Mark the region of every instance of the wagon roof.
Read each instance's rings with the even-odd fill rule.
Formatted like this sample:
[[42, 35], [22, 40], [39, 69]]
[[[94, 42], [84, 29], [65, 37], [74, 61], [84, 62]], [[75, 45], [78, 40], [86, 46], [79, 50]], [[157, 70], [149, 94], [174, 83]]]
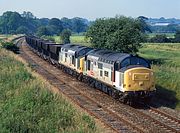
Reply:
[[56, 43], [52, 42], [44, 42], [43, 45], [58, 45]]
[[50, 47], [62, 47], [62, 45], [60, 44], [53, 44], [55, 45], [50, 45]]

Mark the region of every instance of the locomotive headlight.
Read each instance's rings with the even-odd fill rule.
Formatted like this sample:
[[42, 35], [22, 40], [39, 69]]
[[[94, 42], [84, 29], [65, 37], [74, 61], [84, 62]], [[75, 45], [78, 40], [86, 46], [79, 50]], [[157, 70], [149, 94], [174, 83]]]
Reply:
[[133, 74], [129, 73], [129, 77], [130, 76]]

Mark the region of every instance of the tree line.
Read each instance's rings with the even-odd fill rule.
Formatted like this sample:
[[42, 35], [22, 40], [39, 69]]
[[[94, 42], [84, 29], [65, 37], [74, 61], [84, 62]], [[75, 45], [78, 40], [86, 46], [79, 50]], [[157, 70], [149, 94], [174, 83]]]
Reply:
[[78, 18], [77, 17], [72, 19], [64, 18], [60, 19], [56, 18], [49, 19], [45, 18], [40, 19], [35, 17], [31, 12], [23, 12], [23, 15], [16, 12], [11, 12], [9, 11], [4, 13], [0, 18], [0, 34], [31, 34], [36, 35], [41, 37], [42, 36], [61, 35], [61, 38], [65, 44], [70, 42], [70, 37], [72, 32], [76, 33], [85, 32], [86, 37], [90, 42], [94, 48], [107, 49], [125, 53], [136, 53], [141, 46], [143, 41], [144, 42], [180, 42], [180, 31], [177, 31], [175, 37], [171, 39], [166, 37], [165, 35], [156, 35], [155, 37], [148, 39], [146, 33], [150, 33], [152, 32], [149, 26], [145, 20], [146, 18], [142, 16], [135, 18], [128, 17], [122, 16], [117, 16], [113, 18], [104, 18], [98, 19], [90, 24], [86, 19]]
[[59, 35], [63, 30], [68, 29], [72, 32], [76, 33], [85, 32], [88, 27], [89, 22], [85, 19], [76, 17], [71, 19], [65, 17], [60, 19], [56, 18], [49, 19], [47, 18], [41, 18], [41, 19], [36, 17], [30, 12], [24, 12], [21, 14], [18, 13], [18, 12], [6, 11], [8, 12], [4, 12], [2, 16], [0, 16], [0, 34], [31, 34], [40, 36], [45, 35]]

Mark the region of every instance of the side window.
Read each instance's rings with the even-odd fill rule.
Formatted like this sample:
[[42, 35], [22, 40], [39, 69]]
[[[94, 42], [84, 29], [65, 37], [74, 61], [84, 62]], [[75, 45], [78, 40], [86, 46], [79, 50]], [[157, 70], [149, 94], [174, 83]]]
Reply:
[[79, 70], [80, 64], [80, 59], [78, 59], [77, 62], [77, 67]]
[[87, 62], [87, 69], [90, 70], [91, 61], [89, 59]]
[[102, 63], [98, 63], [98, 67], [99, 69], [103, 69], [103, 64]]
[[96, 66], [96, 62], [94, 62], [95, 67]]
[[67, 57], [67, 53], [65, 53], [65, 57]]
[[104, 76], [108, 77], [108, 71], [104, 71]]
[[128, 58], [124, 60], [121, 64], [121, 68], [126, 67], [130, 65], [130, 59]]
[[100, 74], [101, 78], [103, 74], [102, 71], [103, 70], [100, 70]]
[[76, 57], [72, 56], [72, 64], [75, 65], [75, 58]]

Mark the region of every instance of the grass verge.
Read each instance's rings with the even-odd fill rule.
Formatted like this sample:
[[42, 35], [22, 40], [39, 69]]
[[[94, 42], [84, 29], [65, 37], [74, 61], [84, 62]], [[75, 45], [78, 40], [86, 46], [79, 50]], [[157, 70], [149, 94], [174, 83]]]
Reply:
[[47, 85], [43, 82], [35, 77], [29, 72], [24, 64], [16, 60], [12, 55], [12, 53], [0, 47], [0, 108], [0, 126], [1, 132], [54, 132], [52, 133], [58, 132], [62, 132], [66, 133], [71, 132], [97, 132], [95, 123], [93, 119], [88, 116], [84, 114], [79, 112], [61, 96], [53, 93], [49, 91]]
[[150, 43], [146, 43], [148, 44], [143, 44], [143, 46], [140, 50], [139, 55], [140, 53], [140, 56], [144, 57], [150, 60], [152, 64], [152, 67], [154, 71], [156, 76], [156, 80], [157, 96], [158, 97], [162, 99], [164, 99], [169, 102], [164, 103], [169, 107], [178, 109], [180, 109], [180, 44], [172, 43], [166, 43], [168, 44], [162, 43], [154, 43], [156, 44]]

